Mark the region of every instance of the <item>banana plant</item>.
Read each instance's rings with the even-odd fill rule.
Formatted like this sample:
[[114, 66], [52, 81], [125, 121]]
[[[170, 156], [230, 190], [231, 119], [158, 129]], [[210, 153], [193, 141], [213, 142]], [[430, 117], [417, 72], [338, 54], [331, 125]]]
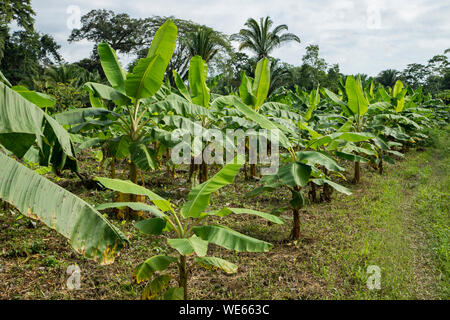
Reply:
[[74, 250], [83, 255], [104, 264], [112, 263], [118, 252], [124, 247], [127, 242], [125, 235], [112, 224], [101, 214], [90, 205], [81, 199], [18, 162], [8, 155], [23, 158], [30, 149], [34, 148], [38, 150], [41, 163], [48, 164], [61, 168], [70, 161], [76, 165], [69, 133], [54, 119], [21, 95], [7, 86], [4, 82], [0, 82], [0, 147], [0, 199], [12, 205], [23, 215], [42, 222], [68, 239]]
[[[176, 45], [177, 32], [177, 28], [171, 20], [168, 20], [159, 28], [154, 37], [146, 58], [140, 59], [131, 73], [126, 74], [122, 68], [113, 49], [108, 44], [104, 42], [99, 45], [99, 53], [102, 66], [106, 76], [112, 88], [104, 88], [98, 84], [89, 84], [103, 99], [113, 99], [120, 102], [125, 100], [124, 105], [127, 112], [122, 116], [118, 118], [122, 125], [123, 133], [129, 137], [129, 149], [131, 156], [129, 179], [135, 183], [137, 182], [138, 172], [137, 163], [142, 163], [143, 168], [154, 167], [154, 162], [152, 158], [152, 153], [149, 149], [142, 141], [145, 132], [142, 128], [152, 120], [148, 115], [145, 106], [145, 100], [153, 97], [159, 90], [163, 83], [165, 71], [169, 63]], [[110, 94], [106, 95], [97, 88], [107, 89]], [[116, 99], [111, 95], [117, 95]]]
[[378, 89], [378, 93], [382, 100], [388, 103], [393, 106], [394, 106], [396, 112], [398, 113], [402, 111], [405, 106], [405, 95], [406, 95], [408, 91], [400, 80], [397, 80], [393, 88], [389, 88], [391, 92], [390, 94], [386, 91], [384, 87], [380, 86]]
[[[369, 119], [365, 116], [370, 107], [374, 108], [376, 103], [372, 104], [369, 103], [369, 99], [362, 88], [361, 82], [360, 78], [356, 79], [352, 76], [347, 76], [345, 83], [345, 94], [347, 98], [347, 102], [345, 102], [337, 95], [326, 89], [323, 90], [330, 99], [341, 107], [344, 115], [351, 119], [351, 126], [348, 127], [355, 132], [360, 133], [366, 130]], [[359, 184], [360, 178], [360, 168], [361, 158], [355, 156], [354, 167], [354, 182]]]
[[[270, 62], [268, 58], [262, 58], [257, 64], [255, 71], [255, 78], [248, 77], [244, 71], [241, 72], [241, 83], [239, 89], [239, 94], [243, 102], [257, 112], [261, 107], [266, 99], [269, 91], [270, 85]], [[256, 177], [256, 165], [251, 163], [250, 168], [250, 174], [252, 177]]]
[[[125, 73], [119, 62], [116, 54], [109, 44], [103, 42], [98, 45], [98, 51], [103, 70], [111, 86], [89, 82], [84, 85], [89, 92], [91, 104], [96, 109], [104, 109], [104, 104], [102, 100], [110, 100], [123, 111], [117, 118], [117, 122], [120, 133], [116, 140], [127, 142], [122, 145], [127, 149], [124, 153], [130, 155], [131, 160], [129, 164], [129, 179], [137, 184], [138, 179], [138, 169], [146, 170], [154, 169], [156, 165], [154, 151], [147, 146], [148, 139], [144, 136], [148, 133], [145, 127], [153, 120], [148, 111], [148, 104], [155, 101], [155, 96], [163, 84], [165, 71], [171, 59], [175, 48], [177, 36], [177, 28], [172, 20], [168, 20], [157, 31], [150, 46], [147, 57], [140, 59], [131, 72]], [[77, 112], [83, 114], [84, 109], [70, 111], [72, 115]], [[133, 201], [137, 198], [131, 195]]]
[[262, 58], [257, 64], [255, 71], [255, 78], [248, 77], [244, 71], [241, 72], [241, 83], [239, 89], [239, 94], [243, 102], [249, 106], [256, 111], [262, 106], [267, 97], [270, 85], [270, 62], [268, 58]]
[[316, 138], [310, 140], [306, 145], [304, 150], [296, 152], [293, 154], [283, 155], [283, 163], [278, 170], [277, 174], [266, 176], [261, 179], [263, 185], [246, 194], [251, 197], [255, 196], [262, 192], [271, 192], [279, 188], [285, 188], [289, 190], [291, 194], [291, 199], [288, 204], [293, 216], [293, 224], [290, 238], [296, 240], [300, 238], [300, 211], [306, 206], [308, 202], [304, 192], [308, 184], [311, 188], [310, 194], [313, 201], [315, 200], [316, 186], [322, 186], [324, 191], [323, 196], [325, 200], [330, 201], [330, 188], [346, 195], [351, 195], [351, 190], [331, 180], [332, 175], [344, 178], [342, 174], [345, 170], [334, 159], [330, 150], [320, 150], [320, 146], [337, 144], [341, 141], [354, 142], [361, 142], [373, 138], [373, 136], [365, 133], [338, 132], [338, 133], [323, 136], [318, 133]]
[[[120, 192], [144, 195], [154, 202], [152, 206], [141, 203], [130, 202], [126, 203], [109, 203], [98, 206], [99, 210], [114, 207], [125, 206], [148, 211], [155, 217], [135, 223], [135, 227], [144, 234], [164, 236], [169, 247], [174, 250], [174, 255], [157, 255], [149, 258], [135, 268], [134, 277], [137, 282], [149, 281], [142, 294], [142, 299], [188, 299], [188, 282], [194, 263], [206, 268], [221, 269], [228, 274], [237, 272], [237, 265], [218, 257], [208, 256], [208, 244], [214, 244], [238, 252], [267, 252], [273, 247], [270, 243], [247, 236], [220, 224], [208, 224], [207, 220], [211, 217], [225, 218], [231, 214], [245, 214], [254, 215], [278, 224], [284, 224], [283, 220], [276, 216], [266, 213], [244, 208], [223, 208], [219, 210], [207, 211], [212, 193], [216, 192], [221, 188], [232, 183], [243, 164], [243, 157], [237, 157], [234, 161], [226, 165], [215, 175], [210, 179], [191, 190], [186, 203], [178, 210], [174, 208], [172, 203], [147, 189], [128, 181], [98, 177], [97, 179], [106, 187]], [[178, 286], [170, 287], [170, 277], [169, 273], [164, 273], [171, 264], [176, 264], [178, 268]]]
[[[207, 84], [208, 69], [206, 61], [203, 60], [202, 57], [197, 55], [191, 58], [190, 62], [188, 75], [189, 89], [187, 88], [182, 79], [174, 69], [173, 74], [178, 91], [188, 102], [198, 106], [201, 106], [206, 109], [210, 109], [210, 101], [211, 97], [210, 93], [210, 89]], [[199, 171], [198, 176], [200, 184], [208, 180], [208, 165], [204, 161], [199, 165], [195, 165], [193, 160], [190, 169], [190, 177], [191, 183], [194, 187], [196, 184], [196, 179], [197, 171]], [[207, 130], [212, 124], [214, 120], [210, 113], [203, 113], [194, 118], [195, 119], [201, 121], [202, 127]], [[192, 160], [197, 155], [193, 153]], [[200, 152], [204, 151], [202, 147], [199, 151]]]
[[288, 151], [283, 164], [278, 170], [276, 174], [266, 176], [261, 179], [263, 186], [257, 188], [249, 193], [248, 196], [254, 196], [263, 191], [273, 191], [278, 188], [284, 187], [290, 190], [292, 197], [289, 203], [293, 216], [293, 225], [290, 238], [295, 239], [300, 239], [300, 211], [306, 204], [303, 190], [313, 178], [315, 183], [320, 185], [327, 184], [339, 191], [348, 194], [352, 193], [348, 189], [332, 181], [324, 174], [319, 170], [315, 168], [316, 163], [329, 168], [339, 168], [338, 171], [342, 170], [333, 159], [325, 155], [315, 151], [311, 151], [308, 155], [296, 152], [293, 144], [280, 128], [280, 126], [265, 116], [257, 112], [236, 97], [231, 101], [233, 106], [241, 112], [247, 119], [256, 123], [264, 129], [277, 131], [278, 143]]

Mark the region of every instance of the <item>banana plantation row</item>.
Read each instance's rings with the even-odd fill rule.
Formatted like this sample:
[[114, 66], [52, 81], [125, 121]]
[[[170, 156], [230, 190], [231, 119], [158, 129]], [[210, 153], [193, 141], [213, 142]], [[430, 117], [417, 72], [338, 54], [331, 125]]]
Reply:
[[[291, 238], [300, 238], [300, 212], [309, 202], [330, 201], [334, 191], [350, 195], [352, 191], [341, 184], [345, 179], [346, 164], [352, 163], [355, 183], [359, 183], [363, 162], [382, 172], [384, 162], [392, 163], [416, 143], [426, 143], [425, 129], [448, 122], [448, 108], [419, 89], [415, 91], [398, 81], [392, 89], [372, 82], [364, 88], [359, 78], [349, 76], [341, 81], [338, 93], [320, 87], [308, 93], [299, 90], [286, 92], [266, 101], [270, 83], [270, 61], [266, 58], [259, 61], [253, 78], [243, 72], [238, 92], [225, 96], [209, 93], [214, 82], [209, 82], [206, 62], [199, 56], [192, 57], [189, 68], [188, 85], [174, 71], [175, 87], [164, 81], [164, 75], [174, 50], [177, 38], [177, 27], [169, 19], [157, 32], [146, 57], [141, 59], [129, 74], [123, 70], [113, 49], [106, 42], [97, 46], [101, 64], [110, 86], [89, 82], [83, 86], [89, 93], [91, 107], [50, 114], [55, 98], [20, 86], [12, 86], [2, 74], [0, 84], [0, 199], [13, 206], [24, 215], [41, 221], [69, 239], [71, 246], [78, 252], [103, 264], [112, 263], [120, 250], [124, 250], [129, 239], [99, 212], [116, 207], [119, 217], [137, 219], [136, 229], [145, 234], [165, 237], [174, 254], [151, 256], [134, 269], [133, 276], [137, 282], [148, 282], [141, 296], [148, 299], [187, 299], [190, 264], [196, 263], [207, 268], [218, 268], [227, 273], [237, 272], [237, 266], [219, 257], [208, 256], [208, 245], [213, 244], [238, 252], [268, 252], [273, 245], [217, 224], [208, 224], [209, 217], [225, 218], [229, 215], [254, 215], [276, 224], [288, 223], [280, 216], [244, 208], [224, 207], [219, 210], [208, 210], [212, 194], [232, 182], [242, 169], [249, 179], [260, 179], [260, 186], [247, 195], [251, 196], [285, 187], [291, 192], [291, 200], [286, 204], [292, 213]], [[211, 165], [194, 161], [213, 141], [208, 132], [212, 130], [224, 132], [231, 129], [256, 132], [270, 140], [269, 131], [275, 131], [280, 149], [278, 171], [258, 178], [257, 165], [252, 162], [247, 170], [249, 148], [248, 140], [243, 153], [235, 157], [210, 178]], [[87, 184], [90, 179], [78, 170], [77, 154], [101, 150], [110, 170], [110, 177], [96, 177], [95, 182], [99, 187], [114, 190], [118, 195], [115, 202], [93, 206], [29, 168], [29, 163], [38, 163], [41, 171], [46, 168], [58, 174], [64, 170], [72, 170]], [[185, 134], [192, 136], [201, 147], [189, 154], [190, 163], [189, 178], [191, 189], [184, 204], [180, 207], [145, 188], [141, 173], [165, 166], [169, 174], [174, 174], [177, 166], [170, 158], [171, 150], [182, 143]], [[116, 165], [126, 159], [129, 164], [128, 180], [116, 179]], [[163, 271], [173, 264], [178, 266], [178, 286], [170, 286], [171, 277]], [[195, 126], [202, 126], [202, 135], [194, 137]]]

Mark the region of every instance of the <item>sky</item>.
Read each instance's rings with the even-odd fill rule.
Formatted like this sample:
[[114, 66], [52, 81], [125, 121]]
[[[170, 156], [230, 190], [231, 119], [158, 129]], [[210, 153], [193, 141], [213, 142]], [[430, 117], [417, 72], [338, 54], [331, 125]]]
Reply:
[[[108, 9], [120, 13], [128, 13], [131, 17], [142, 18], [153, 15], [173, 16], [206, 25], [227, 34], [237, 33], [249, 17], [257, 18], [269, 15], [274, 20], [274, 25], [287, 24], [290, 32], [300, 36], [301, 44], [293, 42], [284, 45], [273, 52], [273, 56], [293, 65], [300, 65], [308, 44], [319, 44], [320, 54], [329, 64], [339, 63], [341, 72], [348, 74], [363, 73], [376, 76], [381, 70], [390, 69], [402, 70], [410, 63], [426, 63], [433, 55], [442, 54], [450, 45], [450, 1], [444, 0], [425, 1], [421, 0], [319, 0], [312, 1], [300, 0], [280, 0], [276, 1], [256, 0], [210, 0], [206, 1], [194, 0], [32, 0], [32, 5], [36, 13], [36, 27], [38, 31], [51, 34], [61, 46], [61, 53], [66, 61], [75, 62], [90, 55], [93, 44], [86, 41], [76, 42], [69, 44], [67, 40], [73, 27], [79, 25], [79, 17], [93, 9]], [[122, 62], [128, 62], [132, 57], [121, 56]]]

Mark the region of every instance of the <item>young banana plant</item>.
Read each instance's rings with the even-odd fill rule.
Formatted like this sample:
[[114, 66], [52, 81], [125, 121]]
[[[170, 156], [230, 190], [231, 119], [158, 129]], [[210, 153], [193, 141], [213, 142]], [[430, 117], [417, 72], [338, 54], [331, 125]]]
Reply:
[[[327, 152], [310, 150], [300, 151], [295, 153], [293, 159], [291, 155], [287, 155], [284, 163], [279, 169], [277, 174], [263, 177], [261, 181], [263, 185], [248, 193], [248, 196], [255, 196], [260, 193], [266, 191], [271, 192], [279, 188], [287, 188], [291, 193], [291, 199], [288, 205], [292, 211], [293, 219], [293, 224], [290, 238], [296, 240], [300, 238], [300, 211], [308, 202], [305, 196], [304, 191], [309, 184], [315, 197], [315, 186], [324, 186], [324, 192], [327, 197], [327, 189], [330, 187], [339, 192], [350, 195], [351, 191], [347, 188], [331, 180], [330, 175], [335, 174], [339, 176], [345, 171]], [[332, 142], [340, 138], [350, 139], [342, 134], [333, 136], [325, 136], [321, 143]], [[365, 137], [358, 137], [360, 139], [365, 139]], [[312, 143], [309, 147], [313, 148]]]
[[[266, 99], [269, 91], [270, 85], [270, 62], [268, 58], [262, 58], [257, 64], [255, 71], [255, 78], [248, 77], [244, 71], [241, 72], [241, 83], [239, 89], [239, 94], [243, 102], [255, 111], [258, 112], [261, 107]], [[250, 174], [252, 177], [256, 177], [256, 164], [250, 164]]]
[[[97, 210], [121, 206], [127, 206], [152, 213], [155, 217], [135, 223], [136, 228], [145, 234], [154, 235], [164, 235], [167, 241], [168, 246], [174, 249], [174, 255], [158, 255], [151, 257], [136, 267], [134, 277], [137, 282], [150, 281], [143, 291], [142, 298], [147, 299], [188, 299], [188, 282], [194, 263], [209, 269], [218, 268], [228, 273], [234, 273], [238, 270], [236, 265], [223, 259], [207, 255], [209, 243], [239, 252], [267, 252], [272, 247], [270, 243], [250, 237], [219, 224], [207, 224], [208, 218], [214, 216], [223, 218], [231, 214], [248, 214], [258, 216], [274, 223], [283, 224], [283, 220], [271, 214], [243, 208], [223, 208], [219, 210], [207, 211], [212, 193], [227, 185], [232, 184], [243, 163], [243, 158], [239, 157], [232, 162], [224, 166], [215, 176], [191, 190], [186, 203], [177, 211], [169, 201], [146, 189], [131, 182], [106, 178], [97, 178], [104, 186], [113, 190], [147, 196], [153, 202], [154, 206], [147, 205], [142, 203], [111, 203], [98, 206]], [[164, 273], [173, 262], [178, 265], [178, 286], [170, 286], [171, 277], [168, 273]]]
[[247, 195], [252, 196], [264, 191], [272, 191], [280, 187], [286, 187], [291, 191], [292, 197], [290, 203], [294, 220], [291, 234], [291, 238], [296, 239], [300, 239], [300, 210], [306, 203], [303, 191], [311, 178], [318, 178], [315, 182], [321, 185], [325, 183], [342, 192], [350, 193], [349, 190], [327, 179], [322, 175], [317, 175], [316, 171], [312, 176], [313, 170], [312, 165], [308, 164], [308, 159], [315, 164], [321, 162], [328, 165], [333, 160], [318, 153], [312, 156], [307, 156], [305, 160], [302, 155], [295, 152], [292, 143], [280, 128], [278, 124], [272, 121], [265, 116], [260, 114], [236, 97], [231, 102], [233, 106], [241, 112], [247, 119], [256, 123], [261, 127], [267, 130], [277, 131], [278, 143], [289, 152], [286, 158], [285, 164], [279, 168], [277, 174], [267, 176], [262, 178], [263, 186], [256, 189]]
[[[325, 145], [333, 144], [337, 145], [342, 141], [356, 142], [365, 141], [371, 139], [374, 135], [367, 133], [339, 132], [334, 134], [322, 135], [307, 127], [304, 123], [300, 123], [300, 128], [304, 130], [309, 130], [311, 134], [314, 138], [306, 144], [306, 151], [295, 152], [291, 142], [284, 133], [280, 125], [254, 110], [245, 104], [239, 99], [235, 98], [232, 104], [238, 110], [248, 119], [256, 123], [265, 129], [278, 131], [280, 145], [290, 152], [284, 159], [284, 163], [278, 170], [277, 174], [267, 176], [262, 178], [263, 186], [256, 189], [248, 194], [253, 196], [263, 191], [272, 191], [281, 187], [288, 188], [293, 196], [289, 204], [293, 214], [293, 227], [291, 233], [291, 238], [296, 239], [300, 239], [300, 210], [305, 206], [307, 202], [304, 194], [304, 190], [308, 184], [330, 187], [342, 193], [349, 195], [351, 191], [339, 184], [332, 181], [329, 177], [329, 173], [335, 173], [338, 175], [345, 170], [338, 165], [336, 161], [325, 152], [315, 150]], [[319, 169], [323, 167], [323, 171]]]
[[[210, 90], [207, 85], [207, 81], [208, 69], [206, 61], [203, 60], [201, 56], [194, 56], [190, 61], [188, 77], [190, 91], [186, 86], [181, 78], [175, 70], [173, 70], [173, 74], [176, 86], [181, 95], [190, 103], [209, 109], [210, 107]], [[208, 164], [204, 161], [199, 165], [195, 165], [192, 160], [190, 171], [190, 179], [193, 186], [196, 186], [196, 179], [197, 171], [199, 171], [199, 182], [202, 183], [208, 180]], [[203, 114], [199, 114], [197, 118], [201, 123], [203, 128], [207, 130], [213, 121], [212, 117], [209, 117], [207, 112]], [[191, 159], [194, 159], [197, 155], [193, 154]], [[202, 147], [199, 151], [200, 152], [204, 151]]]
[[[368, 120], [365, 116], [369, 108], [369, 98], [366, 96], [362, 87], [360, 78], [356, 79], [352, 76], [348, 76], [345, 83], [345, 91], [347, 99], [346, 103], [337, 95], [326, 89], [323, 90], [331, 100], [342, 108], [344, 114], [349, 118], [353, 119], [351, 128], [355, 132], [360, 133], [366, 130], [366, 126]], [[360, 178], [360, 161], [354, 161], [354, 182], [359, 184]]]

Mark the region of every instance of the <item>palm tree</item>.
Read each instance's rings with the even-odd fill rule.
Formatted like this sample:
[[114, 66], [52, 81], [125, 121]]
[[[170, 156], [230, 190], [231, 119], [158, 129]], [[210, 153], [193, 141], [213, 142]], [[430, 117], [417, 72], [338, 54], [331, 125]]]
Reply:
[[245, 24], [248, 28], [241, 29], [239, 33], [231, 35], [231, 39], [240, 42], [239, 50], [248, 49], [256, 53], [258, 60], [269, 56], [272, 51], [283, 43], [293, 41], [300, 43], [299, 37], [291, 33], [281, 33], [288, 30], [288, 26], [284, 24], [276, 26], [273, 30], [270, 30], [273, 22], [269, 16], [265, 18], [260, 18], [259, 24], [255, 19], [251, 18], [248, 19]]
[[195, 32], [189, 33], [189, 37], [186, 43], [188, 49], [191, 57], [193, 57], [197, 55], [201, 56], [204, 61], [208, 62], [216, 55], [219, 50], [219, 44], [213, 30], [204, 28], [200, 28]]
[[284, 87], [289, 87], [292, 83], [292, 74], [287, 64], [283, 63], [278, 59], [271, 59], [270, 72], [270, 80], [271, 78], [270, 85], [268, 94], [269, 98], [273, 93], [277, 92], [277, 89]]
[[77, 88], [81, 88], [86, 82], [102, 82], [102, 78], [97, 70], [91, 72], [75, 64], [60, 64], [62, 65], [48, 67], [44, 72], [43, 78], [48, 85], [55, 85], [58, 83], [62, 83], [69, 84]]
[[398, 79], [399, 77], [399, 72], [396, 70], [391, 69], [387, 69], [379, 73], [377, 77], [376, 78], [377, 81], [384, 86], [389, 87], [393, 87]]

